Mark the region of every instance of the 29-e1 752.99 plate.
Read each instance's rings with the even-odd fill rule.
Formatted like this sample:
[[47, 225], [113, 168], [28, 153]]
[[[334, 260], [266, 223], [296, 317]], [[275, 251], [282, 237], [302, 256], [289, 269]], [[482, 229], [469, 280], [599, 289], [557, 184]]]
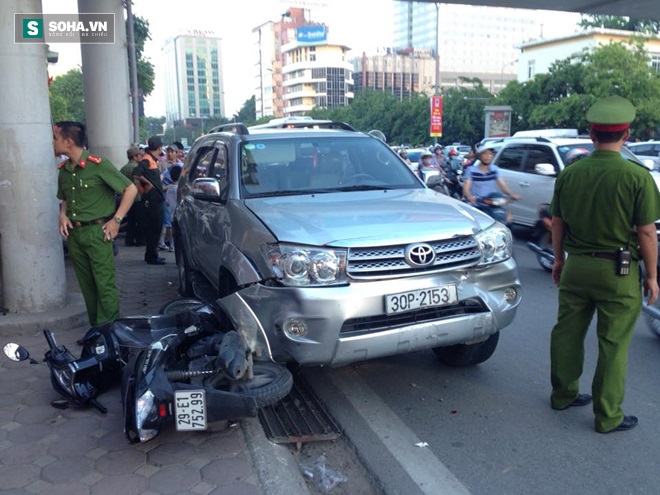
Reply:
[[436, 287], [398, 293], [385, 296], [386, 314], [393, 314], [430, 307], [435, 307], [453, 304], [458, 302], [457, 288], [453, 283]]
[[199, 390], [179, 390], [175, 391], [175, 413], [176, 429], [180, 431], [192, 431], [205, 430], [207, 427], [205, 398], [205, 391], [201, 389]]

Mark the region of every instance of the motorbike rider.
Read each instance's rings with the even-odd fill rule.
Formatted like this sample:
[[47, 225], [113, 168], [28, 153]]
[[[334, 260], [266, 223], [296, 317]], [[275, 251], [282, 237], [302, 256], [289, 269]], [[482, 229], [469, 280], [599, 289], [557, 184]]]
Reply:
[[477, 159], [474, 164], [465, 169], [463, 180], [463, 195], [471, 204], [477, 204], [480, 198], [484, 198], [497, 191], [497, 186], [506, 194], [512, 198], [518, 200], [522, 198], [519, 194], [512, 193], [500, 175], [498, 167], [492, 163], [494, 156], [494, 149], [486, 144], [476, 149], [476, 155]]

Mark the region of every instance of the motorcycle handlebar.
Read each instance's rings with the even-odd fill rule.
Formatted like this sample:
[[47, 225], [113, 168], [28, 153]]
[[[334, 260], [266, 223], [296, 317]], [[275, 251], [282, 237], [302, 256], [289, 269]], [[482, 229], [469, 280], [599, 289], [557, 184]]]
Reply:
[[50, 330], [44, 329], [43, 332], [45, 338], [51, 350], [57, 349], [57, 343], [56, 343], [54, 335]]

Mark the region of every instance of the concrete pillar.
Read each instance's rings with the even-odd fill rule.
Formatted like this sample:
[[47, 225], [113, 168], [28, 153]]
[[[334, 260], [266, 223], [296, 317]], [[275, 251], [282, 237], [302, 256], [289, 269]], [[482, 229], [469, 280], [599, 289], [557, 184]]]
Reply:
[[130, 95], [124, 8], [122, 0], [78, 0], [78, 13], [115, 13], [115, 44], [81, 44], [81, 51], [86, 120], [90, 152], [109, 158], [118, 169], [127, 162], [126, 151], [132, 141]]
[[40, 0], [3, 0], [0, 4], [0, 108], [0, 260], [3, 295], [2, 306], [12, 313], [27, 313], [40, 312], [62, 306], [66, 299], [66, 283], [62, 240], [58, 231], [58, 202], [56, 198], [57, 171], [52, 142], [52, 130], [48, 94], [46, 48], [45, 44], [14, 43], [14, 12], [38, 13], [42, 12]]

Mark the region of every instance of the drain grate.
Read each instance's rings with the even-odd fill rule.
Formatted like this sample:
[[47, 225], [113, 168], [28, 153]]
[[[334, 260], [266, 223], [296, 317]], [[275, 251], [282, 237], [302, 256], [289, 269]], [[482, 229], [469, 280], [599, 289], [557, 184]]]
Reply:
[[341, 435], [341, 431], [321, 402], [314, 394], [305, 380], [298, 373], [294, 373], [294, 382], [291, 392], [284, 398], [276, 404], [259, 409], [259, 418], [267, 437], [275, 443], [294, 443], [299, 444], [308, 442], [332, 440], [337, 438]]

